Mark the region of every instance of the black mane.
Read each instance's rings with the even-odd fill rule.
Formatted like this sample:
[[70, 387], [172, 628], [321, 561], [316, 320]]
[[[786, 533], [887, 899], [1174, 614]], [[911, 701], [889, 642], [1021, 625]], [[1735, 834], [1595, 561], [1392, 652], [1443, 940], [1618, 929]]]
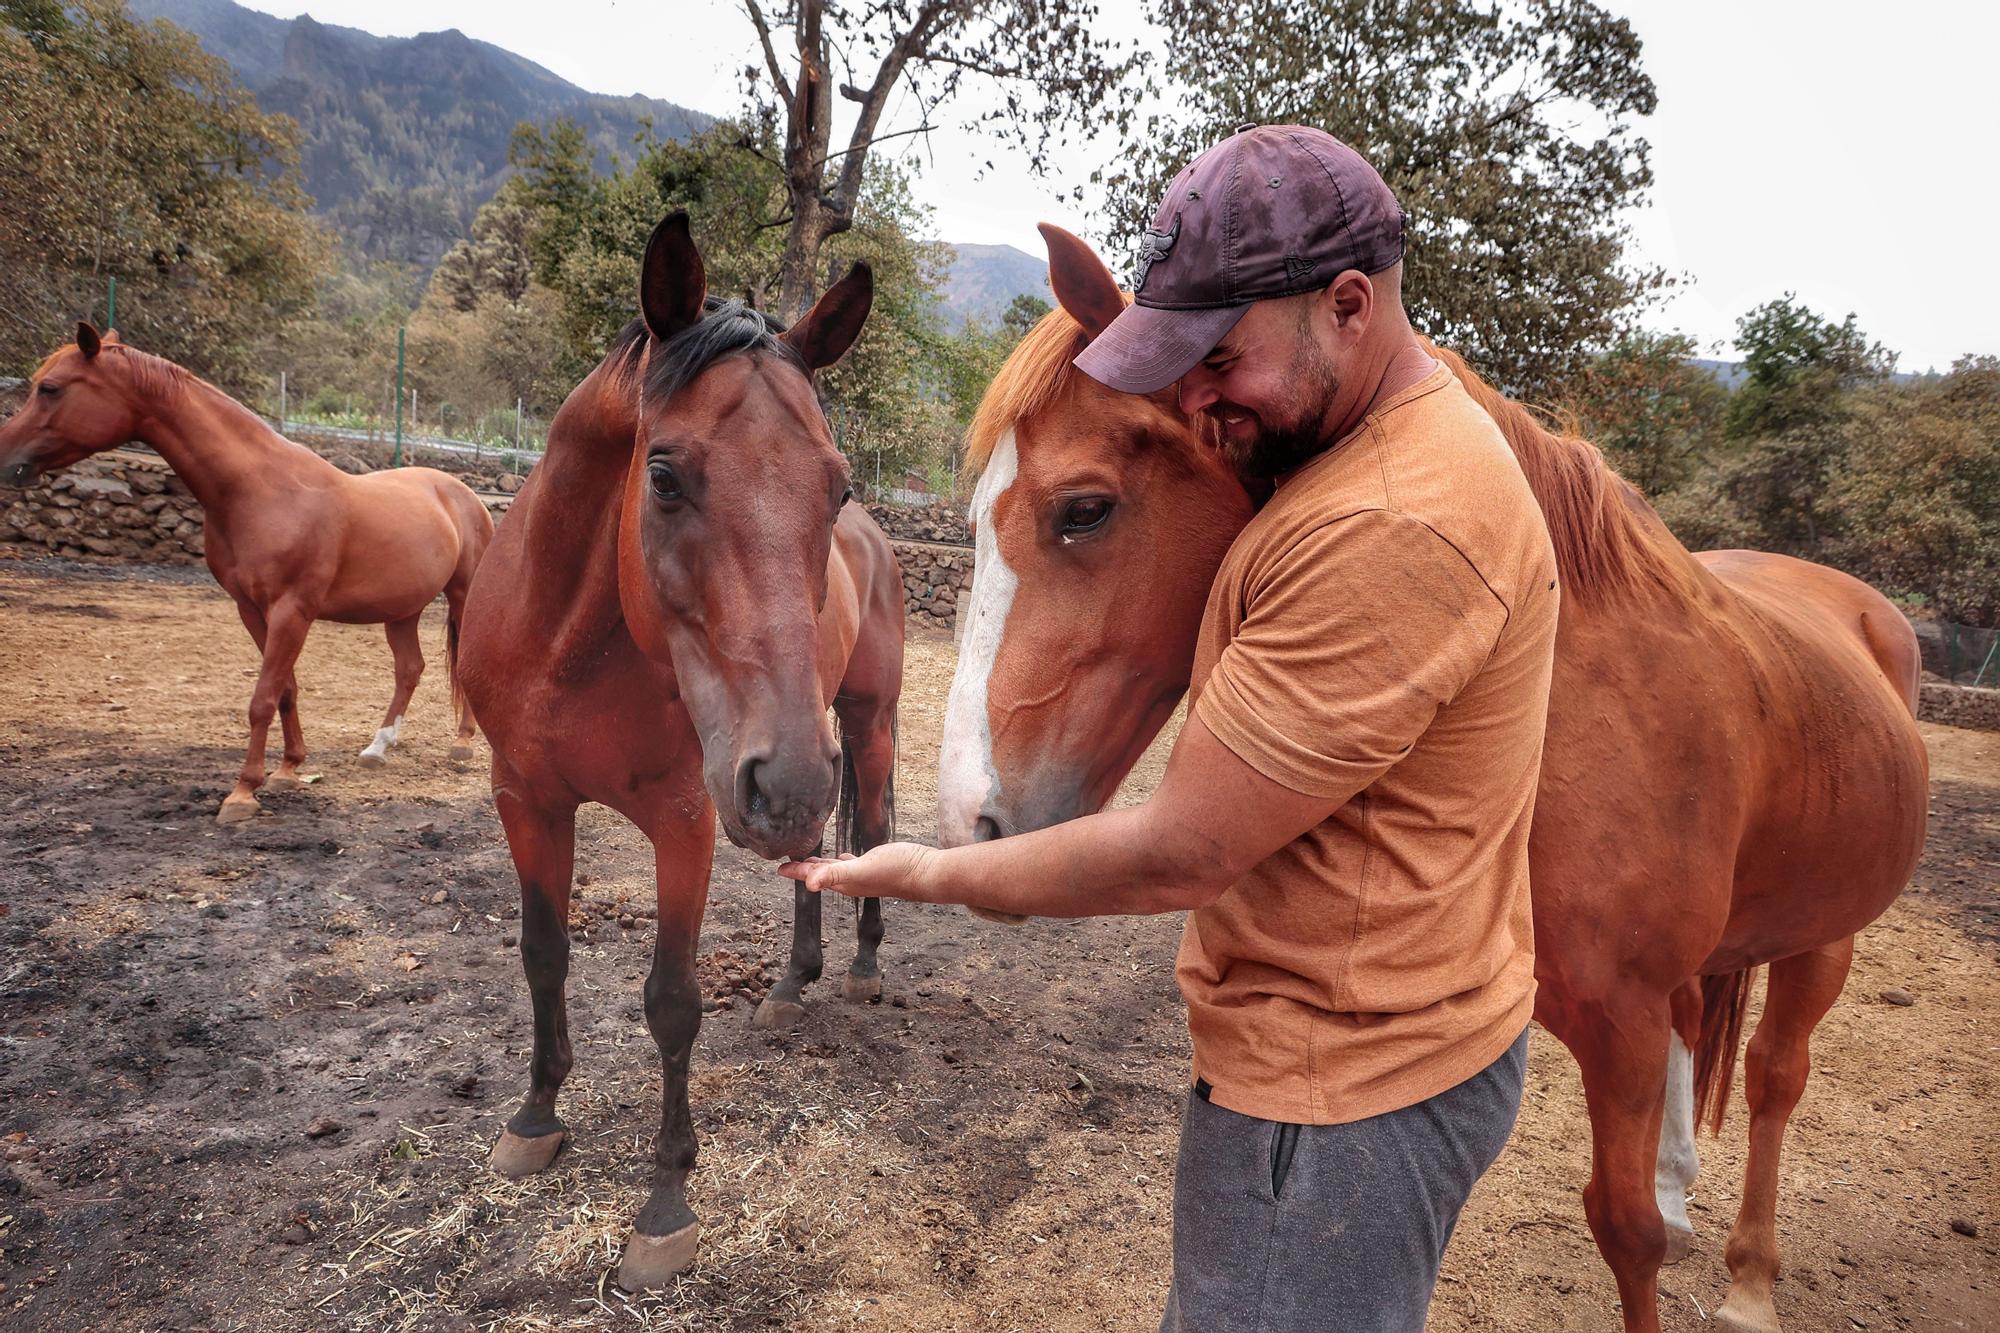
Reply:
[[796, 353], [778, 337], [786, 327], [771, 316], [739, 301], [708, 298], [704, 304], [704, 317], [663, 344], [654, 344], [643, 318], [634, 318], [614, 340], [607, 357], [623, 376], [636, 373], [650, 343], [653, 347], [642, 392], [662, 402], [683, 388], [703, 370], [728, 355], [759, 351], [771, 352], [806, 373]]

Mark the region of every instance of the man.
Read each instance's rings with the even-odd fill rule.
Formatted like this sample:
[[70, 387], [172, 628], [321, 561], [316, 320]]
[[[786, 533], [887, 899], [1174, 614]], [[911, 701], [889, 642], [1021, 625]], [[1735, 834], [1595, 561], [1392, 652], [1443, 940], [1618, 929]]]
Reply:
[[1400, 303], [1403, 217], [1384, 181], [1358, 154], [1318, 130], [1247, 128], [1202, 156], [1173, 181], [1150, 229], [1135, 302], [1077, 358], [1077, 367], [1118, 391], [1150, 394], [1177, 383], [1183, 409], [1208, 416], [1242, 471], [1276, 483], [1271, 499], [1231, 547], [1210, 594], [1196, 652], [1188, 719], [1151, 800], [1037, 832], [948, 851], [892, 843], [856, 859], [786, 867], [811, 887], [1051, 917], [1190, 910], [1177, 970], [1189, 1008], [1195, 1067], [1177, 1168], [1168, 1330], [1421, 1330], [1445, 1246], [1470, 1189], [1500, 1152], [1519, 1109], [1534, 988], [1526, 848], [1540, 761], [1558, 603], [1554, 554], [1533, 495], [1497, 428], [1414, 338]]

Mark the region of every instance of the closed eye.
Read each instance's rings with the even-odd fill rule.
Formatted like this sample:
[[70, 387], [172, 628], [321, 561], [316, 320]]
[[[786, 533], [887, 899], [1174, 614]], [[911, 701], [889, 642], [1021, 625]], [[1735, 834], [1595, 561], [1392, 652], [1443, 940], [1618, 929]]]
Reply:
[[38, 386], [38, 392], [43, 395], [50, 396], [54, 396], [60, 392], [61, 385], [45, 382]]

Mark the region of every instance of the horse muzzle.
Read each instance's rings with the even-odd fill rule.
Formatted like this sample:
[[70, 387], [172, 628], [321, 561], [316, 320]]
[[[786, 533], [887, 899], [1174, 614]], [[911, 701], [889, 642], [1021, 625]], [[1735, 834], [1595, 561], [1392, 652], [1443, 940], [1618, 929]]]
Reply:
[[33, 485], [39, 477], [40, 469], [38, 463], [31, 459], [23, 458], [16, 461], [0, 463], [0, 486], [26, 488]]
[[725, 831], [732, 841], [763, 858], [801, 857], [812, 853], [822, 841], [825, 824], [838, 795], [839, 750], [818, 754], [816, 746], [801, 754], [754, 752], [742, 756], [736, 764], [729, 799], [717, 801]]

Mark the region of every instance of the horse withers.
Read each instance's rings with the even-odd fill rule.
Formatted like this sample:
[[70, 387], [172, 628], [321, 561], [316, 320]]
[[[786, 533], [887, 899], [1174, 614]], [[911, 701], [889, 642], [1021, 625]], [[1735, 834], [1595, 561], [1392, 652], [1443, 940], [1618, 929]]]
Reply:
[[[176, 364], [137, 350], [83, 322], [73, 344], [56, 350], [34, 373], [27, 402], [0, 427], [0, 484], [22, 486], [93, 454], [136, 441], [150, 445], [175, 470], [203, 507], [205, 562], [231, 598], [263, 658], [249, 708], [250, 744], [236, 784], [217, 814], [223, 824], [248, 819], [258, 813], [257, 791], [296, 788], [306, 753], [297, 703], [296, 661], [315, 620], [384, 625], [394, 659], [394, 690], [380, 728], [360, 757], [363, 765], [379, 765], [397, 738], [424, 665], [419, 639], [420, 616], [441, 593], [447, 600], [446, 660], [457, 722], [453, 759], [470, 759], [474, 722], [457, 683], [454, 662], [464, 599], [494, 530], [485, 506], [462, 482], [432, 468], [405, 468], [350, 477], [310, 450], [285, 439], [241, 403]], [[278, 771], [266, 778], [266, 739], [273, 716], [281, 719], [284, 747]]]
[[[872, 274], [859, 264], [787, 332], [740, 304], [712, 302], [685, 212], [656, 227], [643, 259], [640, 320], [630, 326], [554, 418], [546, 457], [522, 490], [472, 591], [464, 631], [461, 673], [493, 750], [493, 790], [523, 891], [520, 947], [535, 1017], [529, 1090], [491, 1155], [493, 1169], [514, 1178], [548, 1167], [566, 1140], [555, 1099], [572, 1063], [565, 1004], [576, 809], [587, 800], [618, 810], [656, 848], [658, 932], [643, 1008], [663, 1064], [662, 1113], [652, 1185], [616, 1275], [628, 1291], [662, 1285], [693, 1262], [698, 1226], [685, 1194], [696, 1148], [687, 1095], [690, 1051], [702, 1016], [694, 959], [706, 900], [718, 816], [731, 841], [769, 859], [813, 852], [838, 795], [841, 835], [857, 852], [891, 837], [895, 713], [903, 662], [903, 583], [888, 540], [850, 495], [847, 465], [835, 447], [810, 377], [839, 358], [859, 334], [872, 300]], [[789, 970], [756, 1013], [762, 1027], [800, 1021], [802, 988], [822, 970], [819, 898], [798, 889]], [[858, 951], [842, 993], [857, 1002], [879, 997], [880, 904], [861, 907]]]
[[[1431, 348], [1494, 420], [1519, 461], [1552, 533], [1563, 589], [1544, 755], [1530, 848], [1540, 1021], [1570, 1048], [1581, 1068], [1593, 1133], [1593, 1173], [1583, 1201], [1596, 1240], [1617, 1281], [1627, 1330], [1657, 1331], [1657, 1268], [1691, 1241], [1685, 1196], [1696, 1175], [1695, 1123], [1704, 1112], [1719, 1126], [1752, 969], [1770, 965], [1768, 1000], [1746, 1057], [1751, 1142], [1743, 1201], [1724, 1254], [1733, 1280], [1716, 1318], [1736, 1329], [1773, 1331], [1779, 1143], [1809, 1073], [1808, 1038], [1843, 986], [1856, 932], [1881, 914], [1906, 884], [1921, 850], [1927, 811], [1927, 757], [1913, 718], [1919, 667], [1912, 629], [1881, 594], [1834, 570], [1755, 551], [1688, 553], [1588, 442], [1552, 433], [1444, 350]], [[977, 554], [941, 758], [939, 830], [947, 845], [1032, 829], [1099, 809], [1185, 693], [1201, 611], [1224, 553], [1255, 504], [1169, 390], [1143, 399], [1113, 393], [1072, 368], [1071, 359], [1119, 313], [1126, 299], [1096, 256], [1076, 237], [1044, 227], [1059, 306], [1019, 344], [982, 402], [969, 442], [968, 465], [983, 467], [972, 508]]]

